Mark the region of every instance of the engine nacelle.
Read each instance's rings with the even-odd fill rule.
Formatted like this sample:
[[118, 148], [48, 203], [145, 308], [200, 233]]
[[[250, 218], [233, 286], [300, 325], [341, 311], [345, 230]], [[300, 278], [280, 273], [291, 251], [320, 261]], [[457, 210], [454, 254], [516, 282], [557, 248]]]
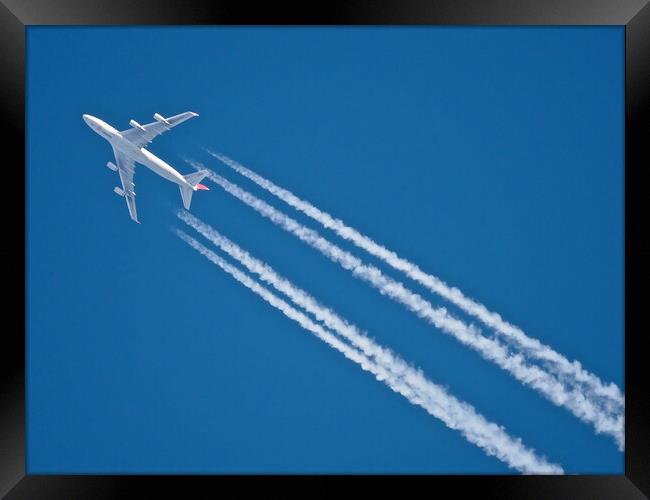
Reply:
[[146, 129], [141, 125], [137, 122], [135, 120], [131, 119], [129, 123], [131, 126], [140, 130], [146, 132]]
[[106, 165], [107, 167], [113, 171], [117, 171], [118, 170], [117, 166], [113, 163], [109, 161]]
[[169, 121], [161, 115], [159, 113], [155, 113], [153, 116], [153, 118], [157, 121], [169, 126], [171, 125]]
[[119, 187], [115, 187], [114, 190], [115, 193], [119, 196], [124, 197], [125, 194], [123, 190]]

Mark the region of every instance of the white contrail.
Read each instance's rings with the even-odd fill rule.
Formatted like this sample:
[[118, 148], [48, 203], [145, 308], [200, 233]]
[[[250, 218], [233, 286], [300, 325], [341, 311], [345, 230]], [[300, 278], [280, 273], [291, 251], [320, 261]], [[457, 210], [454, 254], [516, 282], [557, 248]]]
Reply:
[[449, 428], [459, 430], [468, 441], [480, 447], [488, 454], [496, 457], [514, 469], [526, 474], [562, 474], [563, 470], [560, 466], [549, 462], [545, 459], [536, 455], [534, 451], [523, 445], [520, 439], [511, 437], [503, 427], [489, 421], [468, 404], [460, 401], [446, 392], [444, 388], [428, 381], [427, 392], [422, 394], [402, 375], [396, 375], [381, 364], [371, 360], [364, 354], [314, 322], [304, 314], [294, 308], [244, 273], [231, 265], [184, 232], [177, 230], [177, 235], [196, 250], [274, 307], [351, 360], [358, 364], [364, 370], [373, 374], [376, 379], [384, 383], [394, 391], [404, 396], [408, 401], [425, 409], [428, 413], [442, 421]]
[[402, 361], [398, 361], [388, 349], [380, 348], [355, 326], [349, 323], [333, 311], [320, 303], [313, 297], [287, 279], [281, 276], [269, 265], [257, 259], [209, 225], [185, 210], [177, 210], [176, 214], [180, 219], [218, 247], [224, 252], [238, 261], [249, 271], [259, 276], [262, 281], [269, 284], [292, 300], [297, 305], [311, 314], [329, 328], [350, 341], [366, 355], [376, 361], [387, 365], [394, 373], [402, 373], [413, 369]]
[[[493, 362], [510, 373], [523, 383], [535, 389], [556, 405], [565, 407], [583, 421], [592, 424], [597, 432], [612, 435], [622, 450], [624, 441], [623, 424], [623, 416], [610, 416], [578, 390], [569, 390], [551, 374], [534, 365], [530, 365], [522, 355], [510, 353], [507, 348], [496, 339], [485, 337], [474, 325], [469, 325], [449, 314], [445, 308], [435, 308], [420, 296], [409, 290], [401, 283], [386, 276], [376, 267], [365, 264], [359, 259], [320, 236], [317, 232], [302, 225], [285, 214], [206, 168], [210, 179], [230, 194], [241, 200], [259, 213], [348, 270], [356, 277], [366, 282], [394, 300], [400, 303], [425, 320], [478, 352], [485, 358]], [[204, 165], [189, 161], [193, 166], [205, 169]]]
[[467, 313], [477, 318], [520, 348], [528, 356], [541, 360], [545, 365], [553, 368], [567, 383], [580, 384], [588, 391], [603, 399], [613, 413], [623, 413], [624, 396], [616, 384], [612, 383], [605, 384], [595, 375], [584, 369], [578, 361], [572, 361], [536, 339], [528, 337], [521, 329], [502, 319], [500, 315], [487, 309], [484, 305], [466, 296], [458, 289], [450, 286], [436, 276], [425, 273], [415, 264], [399, 256], [343, 222], [295, 195], [288, 190], [277, 185], [223, 154], [205, 150], [210, 154], [240, 174], [248, 178], [262, 188], [321, 224], [326, 228], [333, 230], [336, 234], [382, 260], [393, 268], [402, 272], [415, 281], [459, 307]]

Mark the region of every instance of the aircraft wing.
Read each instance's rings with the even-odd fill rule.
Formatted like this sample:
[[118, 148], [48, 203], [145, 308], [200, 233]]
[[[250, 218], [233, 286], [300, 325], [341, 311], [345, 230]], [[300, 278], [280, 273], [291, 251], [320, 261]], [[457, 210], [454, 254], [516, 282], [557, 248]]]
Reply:
[[115, 152], [117, 166], [118, 172], [122, 186], [123, 196], [125, 198], [131, 219], [138, 223], [135, 196], [133, 177], [135, 172], [135, 165], [133, 161], [125, 156], [121, 153]]
[[189, 111], [166, 118], [157, 113], [153, 115], [156, 121], [142, 126], [131, 120], [132, 128], [120, 132], [125, 138], [139, 147], [143, 147], [150, 143], [155, 137], [163, 133], [177, 125], [199, 114]]

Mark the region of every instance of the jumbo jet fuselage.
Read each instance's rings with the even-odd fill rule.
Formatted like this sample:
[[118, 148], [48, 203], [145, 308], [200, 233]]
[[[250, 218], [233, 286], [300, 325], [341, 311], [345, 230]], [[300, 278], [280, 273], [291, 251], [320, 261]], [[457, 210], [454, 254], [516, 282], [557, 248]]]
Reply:
[[166, 179], [183, 186], [196, 190], [196, 188], [186, 181], [184, 177], [175, 169], [164, 161], [153, 154], [143, 147], [139, 147], [122, 136], [119, 131], [99, 118], [84, 113], [83, 118], [87, 125], [94, 131], [109, 142], [116, 151], [121, 153], [136, 162], [145, 166], [157, 174]]

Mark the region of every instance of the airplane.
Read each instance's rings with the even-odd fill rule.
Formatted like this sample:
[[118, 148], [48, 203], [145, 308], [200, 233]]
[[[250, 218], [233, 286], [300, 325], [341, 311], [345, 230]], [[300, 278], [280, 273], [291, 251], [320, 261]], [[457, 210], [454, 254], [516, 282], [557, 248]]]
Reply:
[[185, 121], [199, 114], [189, 111], [166, 118], [156, 112], [153, 116], [154, 122], [142, 125], [132, 119], [129, 124], [132, 128], [120, 131], [98, 118], [87, 114], [82, 115], [83, 119], [91, 129], [109, 142], [112, 146], [115, 158], [115, 163], [109, 161], [106, 167], [118, 172], [122, 186], [113, 188], [115, 193], [125, 198], [131, 219], [139, 224], [136, 207], [133, 177], [135, 172], [135, 162], [142, 164], [160, 176], [179, 185], [182, 201], [185, 209], [189, 210], [194, 191], [210, 189], [199, 182], [208, 174], [207, 170], [200, 171], [186, 175], [182, 175], [168, 164], [144, 148], [157, 136]]

